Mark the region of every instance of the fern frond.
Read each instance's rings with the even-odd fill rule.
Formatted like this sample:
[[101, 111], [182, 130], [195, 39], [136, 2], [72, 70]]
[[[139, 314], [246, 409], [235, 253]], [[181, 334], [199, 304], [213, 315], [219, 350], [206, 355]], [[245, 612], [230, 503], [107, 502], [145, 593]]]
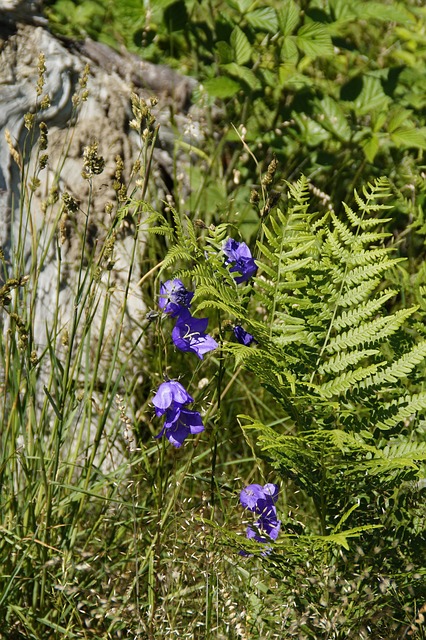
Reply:
[[[333, 258], [341, 262], [342, 256], [350, 255], [347, 250], [340, 242], [338, 238], [336, 233], [331, 232], [328, 228], [326, 231], [327, 237], [327, 241], [326, 241], [330, 248]], [[345, 261], [345, 258], [342, 260]]]
[[361, 389], [365, 386], [373, 385], [378, 388], [385, 383], [393, 383], [400, 379], [408, 376], [415, 367], [426, 358], [426, 340], [413, 347], [409, 352], [405, 354], [389, 366], [372, 376], [371, 379], [363, 381], [360, 385]]
[[326, 433], [332, 445], [338, 449], [341, 453], [345, 453], [349, 451], [357, 451], [360, 453], [367, 453], [375, 456], [379, 455], [379, 449], [373, 445], [369, 445], [363, 440], [359, 434], [354, 434], [338, 429], [334, 429]]
[[179, 245], [173, 245], [169, 250], [163, 260], [162, 272], [178, 261], [186, 262], [184, 261], [191, 261], [193, 256], [190, 251], [185, 249]]
[[351, 286], [360, 284], [368, 280], [373, 279], [377, 276], [382, 274], [389, 269], [399, 263], [406, 260], [405, 258], [392, 258], [376, 264], [361, 266], [355, 268], [345, 275], [345, 285]]
[[[362, 229], [366, 229], [373, 228], [376, 226], [390, 222], [393, 218], [386, 218], [380, 219], [374, 218], [372, 219], [359, 217], [349, 206], [343, 203], [344, 208], [347, 216], [352, 226]], [[358, 202], [362, 202], [362, 206], [360, 206], [361, 211], [365, 210], [369, 213], [374, 210], [380, 210], [391, 207], [377, 204], [366, 208], [365, 204], [360, 198], [357, 202], [358, 206], [359, 206]]]
[[277, 270], [264, 262], [258, 259], [256, 261], [259, 271], [262, 275], [266, 275], [270, 277], [273, 281], [277, 281]]
[[348, 307], [355, 306], [362, 303], [366, 299], [370, 296], [370, 295], [379, 285], [381, 281], [378, 277], [364, 282], [359, 285], [355, 287], [351, 288], [342, 295], [339, 296], [336, 302], [337, 306]]
[[362, 321], [366, 320], [372, 316], [390, 299], [394, 297], [397, 293], [395, 290], [387, 290], [378, 297], [368, 301], [369, 302], [363, 302], [348, 311], [343, 310], [341, 314], [336, 317], [333, 322], [333, 328], [338, 331], [346, 327], [355, 327]]
[[170, 228], [169, 226], [163, 226], [159, 227], [153, 226], [149, 226], [146, 228], [144, 228], [144, 232], [150, 233], [155, 235], [159, 235], [166, 236], [169, 238], [173, 238], [173, 232]]
[[373, 364], [367, 367], [361, 367], [353, 371], [346, 372], [339, 376], [321, 385], [316, 387], [316, 389], [321, 396], [326, 398], [330, 398], [335, 395], [340, 395], [344, 394], [358, 382], [371, 375], [377, 372], [377, 370], [380, 364]]
[[363, 245], [373, 244], [374, 243], [381, 242], [385, 239], [388, 239], [392, 237], [392, 233], [384, 232], [366, 232], [358, 235], [358, 241]]
[[391, 248], [383, 247], [379, 247], [381, 248], [372, 249], [365, 251], [358, 251], [355, 253], [349, 254], [345, 260], [348, 267], [352, 268], [358, 266], [358, 265], [369, 264], [373, 262], [382, 262], [388, 259], [389, 253], [391, 252]]
[[361, 324], [360, 326], [338, 335], [331, 339], [327, 346], [327, 350], [333, 352], [338, 352], [346, 349], [358, 347], [365, 344], [373, 344], [382, 340], [383, 338], [388, 337], [398, 330], [402, 325], [418, 308], [418, 306], [399, 310], [392, 315], [387, 317], [380, 317], [370, 322]]
[[234, 316], [239, 316], [240, 307], [233, 307], [226, 303], [219, 300], [208, 299], [201, 302], [194, 308], [194, 314], [197, 314], [206, 309], [214, 309], [223, 311], [227, 314]]
[[305, 176], [301, 176], [301, 178], [294, 183], [286, 183], [288, 187], [290, 197], [294, 199], [296, 203], [300, 206], [306, 205], [309, 201], [310, 196], [309, 187], [309, 182]]
[[293, 332], [289, 332], [285, 334], [281, 333], [277, 336], [272, 336], [272, 342], [278, 346], [283, 347], [292, 343], [296, 343], [307, 346], [311, 347], [315, 347], [318, 343], [318, 337], [315, 333], [304, 330], [296, 330]]
[[369, 474], [372, 476], [410, 468], [419, 472], [419, 466], [417, 463], [426, 459], [426, 443], [421, 443], [400, 442], [386, 446], [380, 453], [380, 456], [363, 462], [363, 467], [368, 469]]
[[174, 228], [175, 234], [177, 239], [177, 243], [181, 245], [185, 243], [186, 237], [185, 230], [183, 224], [183, 219], [177, 211], [171, 206], [171, 211], [175, 227]]
[[345, 244], [352, 247], [356, 242], [356, 237], [350, 230], [344, 222], [343, 222], [332, 212], [331, 214], [333, 222], [335, 228], [338, 232], [342, 239]]
[[330, 358], [323, 364], [319, 367], [318, 371], [320, 374], [329, 373], [338, 373], [356, 364], [362, 360], [377, 354], [379, 350], [375, 349], [369, 349], [365, 350], [346, 352], [348, 351], [339, 352], [337, 355]]
[[417, 413], [426, 410], [426, 392], [418, 394], [412, 396], [408, 395], [400, 399], [397, 404], [385, 405], [384, 409], [388, 411], [388, 416], [379, 421], [376, 426], [382, 430], [392, 429], [400, 423], [407, 420]]

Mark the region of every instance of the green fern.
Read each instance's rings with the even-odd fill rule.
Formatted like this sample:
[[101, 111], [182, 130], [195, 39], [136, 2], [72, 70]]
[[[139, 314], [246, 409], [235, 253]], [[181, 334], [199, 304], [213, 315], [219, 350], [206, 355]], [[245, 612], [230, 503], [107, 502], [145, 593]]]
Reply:
[[418, 478], [426, 447], [414, 438], [408, 448], [397, 432], [413, 421], [417, 412], [426, 412], [426, 396], [421, 387], [406, 384], [426, 358], [426, 342], [416, 340], [413, 321], [420, 310], [415, 306], [398, 308], [398, 289], [390, 281], [401, 260], [387, 243], [390, 237], [385, 228], [391, 191], [387, 180], [378, 180], [355, 194], [355, 207], [343, 206], [346, 217], [330, 212], [322, 214], [310, 210], [308, 181], [303, 178], [288, 187], [286, 211], [273, 211], [263, 223], [257, 244], [257, 274], [250, 283], [237, 285], [224, 261], [222, 245], [230, 230], [226, 224], [201, 231], [202, 238], [196, 238], [194, 226], [176, 225], [176, 247], [169, 251], [165, 264], [187, 263], [179, 272], [192, 279], [195, 286], [194, 308], [196, 313], [206, 309], [215, 310], [222, 323], [241, 323], [256, 338], [256, 345], [248, 347], [229, 340], [222, 344], [223, 353], [233, 354], [235, 366], [249, 369], [281, 407], [286, 433], [245, 417], [243, 429], [247, 436], [254, 428], [259, 447], [281, 477], [301, 488], [311, 500], [318, 519], [317, 531], [312, 527], [312, 535], [328, 536], [337, 535], [336, 524], [345, 513], [352, 531], [366, 532], [369, 525], [382, 526], [379, 511], [368, 522], [369, 512], [362, 508], [352, 509], [353, 490], [374, 504], [383, 491], [396, 491], [409, 479]]

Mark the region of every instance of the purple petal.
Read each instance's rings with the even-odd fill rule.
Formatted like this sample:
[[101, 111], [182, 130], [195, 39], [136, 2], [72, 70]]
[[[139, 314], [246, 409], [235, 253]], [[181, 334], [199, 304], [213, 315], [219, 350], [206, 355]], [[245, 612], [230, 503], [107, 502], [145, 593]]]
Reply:
[[263, 488], [265, 494], [271, 496], [274, 502], [276, 502], [277, 498], [278, 498], [279, 488], [277, 484], [270, 483], [266, 483]]
[[229, 260], [233, 261], [237, 260], [238, 256], [237, 252], [240, 243], [239, 243], [235, 240], [231, 238], [228, 238], [226, 242], [224, 243], [223, 247], [223, 251]]
[[243, 242], [239, 242], [229, 237], [228, 239], [224, 244], [222, 249], [227, 259], [225, 261], [226, 264], [235, 263], [230, 269], [231, 274], [237, 272], [241, 275], [233, 276], [237, 284], [248, 280], [257, 272], [257, 267], [247, 244]]
[[187, 290], [180, 279], [173, 279], [165, 282], [160, 285], [160, 298], [158, 303], [160, 308], [166, 313], [167, 313], [174, 317], [179, 316], [182, 312], [184, 310], [190, 306], [194, 293]]
[[176, 405], [172, 405], [172, 407], [168, 409], [165, 413], [164, 429], [169, 429], [174, 427], [178, 421], [180, 416], [181, 411], [181, 407]]
[[179, 422], [184, 423], [189, 430], [191, 434], [196, 434], [204, 431], [204, 427], [200, 413], [196, 411], [186, 410], [188, 409], [182, 409], [179, 418]]
[[208, 318], [199, 319], [192, 317], [190, 313], [186, 311], [179, 318], [172, 332], [172, 339], [176, 347], [184, 352], [191, 351], [195, 353], [201, 360], [205, 353], [214, 349], [218, 346], [217, 342], [210, 336], [204, 333], [208, 323]]
[[179, 422], [173, 429], [166, 430], [165, 434], [167, 438], [172, 445], [177, 448], [181, 447], [183, 443], [186, 438], [190, 433], [190, 432], [187, 426]]
[[204, 427], [200, 413], [196, 411], [192, 411], [184, 409], [179, 409], [177, 413], [169, 418], [169, 412], [167, 412], [166, 417], [161, 435], [165, 435], [174, 447], [180, 447], [188, 435], [200, 433], [204, 430]]
[[192, 345], [192, 349], [200, 359], [203, 359], [203, 355], [217, 348], [218, 344], [210, 335], [206, 335], [200, 339]]
[[264, 531], [274, 540], [276, 540], [279, 534], [280, 529], [281, 525], [281, 521], [276, 518], [265, 518], [258, 521], [259, 525], [261, 525], [263, 531]]
[[[247, 528], [246, 534], [248, 539], [255, 539], [256, 541], [264, 543], [269, 541], [269, 539], [276, 540], [279, 534], [280, 529], [281, 525], [281, 521], [277, 519], [259, 518], [255, 523], [256, 530], [250, 524]], [[269, 537], [267, 538], [262, 534], [265, 534]]]
[[238, 272], [242, 275], [238, 276], [234, 276], [235, 282], [238, 284], [242, 282], [248, 281], [257, 271], [257, 267], [252, 257], [249, 259], [241, 259], [237, 260], [235, 265], [230, 270], [230, 272]]
[[203, 333], [206, 329], [208, 325], [208, 318], [196, 318], [192, 316], [190, 312], [185, 308], [180, 314], [178, 319], [176, 323], [181, 329], [183, 331], [190, 333]]
[[233, 330], [236, 338], [239, 343], [242, 344], [246, 346], [250, 346], [251, 343], [255, 341], [254, 336], [249, 333], [243, 329], [240, 325], [236, 325]]
[[240, 502], [244, 508], [246, 508], [252, 511], [255, 511], [257, 505], [258, 499], [264, 498], [264, 494], [263, 487], [258, 484], [251, 484], [246, 487], [240, 492]]
[[156, 411], [156, 415], [159, 416], [163, 415], [170, 406], [174, 403], [180, 406], [184, 404], [193, 402], [193, 399], [179, 382], [175, 380], [171, 380], [161, 384], [158, 389], [152, 401]]

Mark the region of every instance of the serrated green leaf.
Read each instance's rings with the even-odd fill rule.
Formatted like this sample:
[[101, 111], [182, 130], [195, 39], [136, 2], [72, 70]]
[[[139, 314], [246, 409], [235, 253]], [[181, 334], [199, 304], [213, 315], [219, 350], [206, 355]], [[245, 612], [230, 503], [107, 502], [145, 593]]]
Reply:
[[375, 133], [380, 131], [385, 123], [387, 118], [387, 112], [385, 111], [380, 111], [382, 112], [377, 112], [373, 114], [372, 121], [371, 123], [372, 129]]
[[420, 129], [412, 127], [413, 128], [406, 128], [402, 127], [395, 130], [391, 133], [391, 138], [394, 143], [398, 146], [409, 147], [416, 147], [426, 149], [426, 133], [425, 128]]
[[317, 108], [320, 116], [320, 124], [329, 131], [335, 134], [340, 139], [344, 141], [348, 141], [351, 135], [351, 130], [348, 124], [344, 113], [338, 103], [329, 96], [327, 96], [315, 104]]
[[355, 110], [358, 115], [370, 115], [372, 110], [386, 109], [389, 102], [389, 97], [384, 93], [382, 85], [379, 78], [373, 76], [365, 75], [362, 80], [363, 82], [363, 87], [361, 92], [353, 103]]
[[240, 13], [245, 14], [253, 3], [252, 0], [227, 0], [227, 4], [233, 8], [239, 11]]
[[298, 114], [293, 112], [292, 117], [297, 125], [299, 126], [303, 142], [311, 147], [315, 147], [317, 146], [326, 140], [330, 139], [330, 135], [320, 124], [304, 114]]
[[386, 5], [380, 2], [372, 2], [368, 1], [354, 7], [354, 10], [357, 16], [363, 20], [374, 19], [387, 22], [398, 22], [404, 24], [409, 24], [414, 22], [414, 16], [404, 7], [400, 4], [393, 3], [389, 5]]
[[278, 22], [277, 15], [274, 9], [270, 7], [256, 9], [247, 13], [245, 17], [247, 21], [252, 27], [257, 28], [261, 30], [270, 32], [274, 34], [278, 31]]
[[[402, 108], [398, 108], [391, 112], [389, 116], [387, 128], [390, 133], [398, 129], [403, 125], [407, 125], [407, 121], [410, 117], [413, 111], [406, 109]], [[407, 126], [405, 128], [413, 128]]]
[[234, 56], [233, 60], [239, 65], [243, 65], [247, 63], [251, 58], [252, 48], [248, 39], [244, 32], [237, 26], [236, 26], [231, 33], [230, 42], [233, 50]]
[[357, 17], [355, 11], [359, 3], [355, 0], [349, 2], [346, 0], [329, 0], [330, 7], [333, 13], [336, 20], [341, 21], [345, 21], [352, 20]]
[[219, 56], [219, 60], [221, 64], [227, 64], [233, 62], [234, 58], [234, 53], [232, 47], [227, 42], [223, 41], [218, 41], [216, 44], [215, 49]]
[[233, 97], [241, 88], [240, 84], [229, 78], [225, 77], [219, 77], [210, 79], [204, 82], [204, 87], [208, 94], [215, 97], [224, 99], [225, 98]]
[[284, 38], [280, 56], [282, 61], [287, 64], [297, 64], [299, 58], [299, 54], [298, 49], [296, 44], [296, 40], [295, 36], [288, 36]]
[[333, 55], [334, 50], [331, 38], [326, 28], [322, 24], [313, 22], [304, 25], [298, 30], [296, 39], [298, 47], [307, 55], [312, 58], [322, 56]]
[[294, 0], [288, 0], [278, 9], [277, 14], [279, 26], [281, 31], [284, 36], [290, 35], [298, 24], [300, 15], [300, 8], [295, 4]]
[[261, 86], [260, 81], [252, 71], [246, 67], [244, 67], [235, 63], [229, 63], [231, 64], [224, 65], [223, 68], [225, 70], [231, 75], [245, 82], [252, 90], [258, 90]]
[[377, 134], [373, 133], [369, 138], [362, 143], [362, 147], [366, 158], [368, 162], [372, 163], [379, 149], [379, 138]]

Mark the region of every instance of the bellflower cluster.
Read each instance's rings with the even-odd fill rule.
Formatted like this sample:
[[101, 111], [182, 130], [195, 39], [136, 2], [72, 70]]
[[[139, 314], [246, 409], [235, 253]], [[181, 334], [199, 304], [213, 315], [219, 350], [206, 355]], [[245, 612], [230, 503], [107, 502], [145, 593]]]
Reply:
[[223, 251], [226, 257], [225, 264], [233, 264], [230, 270], [231, 273], [237, 272], [242, 275], [237, 276], [233, 276], [237, 284], [248, 281], [257, 271], [257, 267], [247, 244], [243, 242], [239, 242], [229, 237], [223, 245]]
[[183, 386], [177, 380], [171, 380], [161, 384], [152, 400], [157, 417], [165, 416], [163, 427], [159, 434], [156, 437], [166, 436], [171, 444], [177, 448], [181, 447], [187, 435], [201, 433], [204, 429], [201, 416], [199, 412], [187, 409], [185, 405], [193, 402], [193, 399]]
[[205, 333], [208, 323], [208, 318], [203, 318], [199, 319], [192, 316], [189, 309], [194, 293], [187, 290], [179, 279], [173, 279], [165, 282], [160, 288], [160, 297], [159, 306], [164, 312], [177, 319], [175, 326], [172, 332], [172, 338], [173, 342], [178, 349], [185, 352], [193, 352], [201, 359], [203, 359], [203, 355], [208, 352], [217, 348], [218, 344], [211, 336]]
[[280, 530], [281, 522], [277, 517], [275, 503], [277, 499], [279, 490], [278, 485], [268, 483], [263, 486], [256, 484], [249, 485], [242, 490], [240, 494], [240, 501], [243, 507], [255, 513], [259, 517], [255, 524], [256, 530], [251, 526], [247, 526], [247, 538], [252, 539], [264, 543], [270, 540], [260, 533], [264, 533], [274, 540], [277, 538]]

